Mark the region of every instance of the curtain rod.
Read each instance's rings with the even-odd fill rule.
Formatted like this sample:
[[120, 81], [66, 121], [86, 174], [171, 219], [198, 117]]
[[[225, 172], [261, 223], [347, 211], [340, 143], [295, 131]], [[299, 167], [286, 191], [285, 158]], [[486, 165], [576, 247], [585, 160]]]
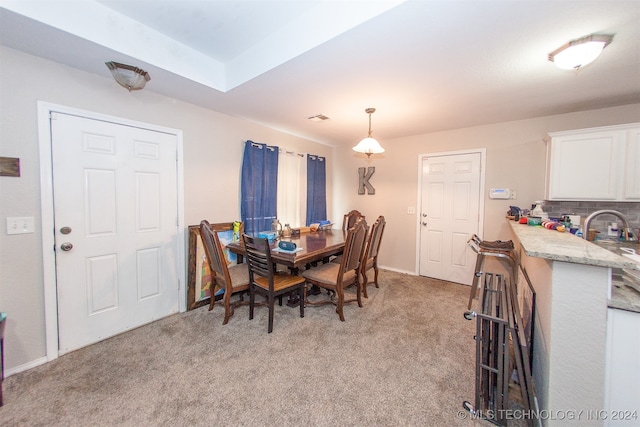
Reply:
[[[276, 146], [270, 146], [266, 144], [261, 143], [257, 143], [250, 140], [245, 141], [249, 143], [254, 147], [260, 148], [261, 149], [265, 147], [273, 151], [277, 148], [281, 154], [282, 153], [296, 155], [304, 158], [305, 154], [297, 153], [293, 151], [285, 150]], [[306, 154], [310, 158], [313, 160], [325, 161], [326, 159], [325, 157], [313, 154]]]

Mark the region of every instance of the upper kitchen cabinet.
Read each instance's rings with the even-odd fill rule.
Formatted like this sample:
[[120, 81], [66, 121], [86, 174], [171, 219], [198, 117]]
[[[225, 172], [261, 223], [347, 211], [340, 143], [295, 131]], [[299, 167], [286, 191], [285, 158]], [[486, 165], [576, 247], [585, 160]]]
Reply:
[[640, 122], [631, 124], [549, 133], [546, 139], [547, 148], [546, 200], [626, 201], [640, 201]]
[[628, 131], [627, 135], [626, 146], [625, 161], [624, 198], [625, 200], [640, 201], [640, 127], [634, 127]]

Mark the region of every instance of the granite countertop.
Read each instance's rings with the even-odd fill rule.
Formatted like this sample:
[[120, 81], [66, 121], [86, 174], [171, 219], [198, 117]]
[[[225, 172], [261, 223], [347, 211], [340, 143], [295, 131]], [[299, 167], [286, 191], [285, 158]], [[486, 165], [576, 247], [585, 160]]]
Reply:
[[529, 256], [558, 261], [612, 268], [613, 275], [612, 280], [611, 298], [608, 303], [609, 308], [620, 309], [640, 313], [640, 264], [618, 254], [619, 246], [634, 247], [640, 252], [640, 247], [636, 244], [631, 245], [627, 243], [621, 245], [611, 244], [598, 245], [571, 234], [509, 221], [513, 231], [521, 245], [523, 251]]
[[635, 269], [640, 267], [637, 263], [627, 258], [614, 253], [593, 243], [567, 232], [560, 232], [536, 226], [531, 226], [513, 221], [509, 221], [514, 233], [517, 237], [525, 253], [529, 256], [552, 260], [605, 267]]

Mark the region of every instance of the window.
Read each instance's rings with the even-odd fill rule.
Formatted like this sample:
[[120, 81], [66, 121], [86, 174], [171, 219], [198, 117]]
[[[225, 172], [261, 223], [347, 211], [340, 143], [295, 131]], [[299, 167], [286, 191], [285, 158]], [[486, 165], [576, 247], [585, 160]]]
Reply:
[[293, 227], [304, 226], [306, 211], [306, 164], [304, 160], [304, 155], [281, 149], [279, 154], [278, 171], [277, 214], [282, 225], [289, 224]]
[[272, 222], [276, 217], [283, 226], [288, 223], [293, 227], [308, 225], [327, 219], [326, 208], [326, 158], [315, 155], [307, 155], [307, 162], [304, 161], [304, 155], [251, 141], [246, 141], [241, 172], [241, 219], [246, 233], [253, 234], [271, 229]]

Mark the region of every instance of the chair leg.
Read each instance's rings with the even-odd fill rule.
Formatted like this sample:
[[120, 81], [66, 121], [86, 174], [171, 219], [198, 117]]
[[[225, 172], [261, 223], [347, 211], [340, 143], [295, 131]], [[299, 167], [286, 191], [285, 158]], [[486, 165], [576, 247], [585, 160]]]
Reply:
[[[215, 295], [211, 294], [210, 298], [210, 302], [209, 306], [208, 311], [212, 311], [214, 307], [215, 303]], [[213, 282], [211, 285], [213, 289]]]
[[376, 288], [379, 288], [378, 279], [379, 269], [378, 271], [377, 261], [374, 261], [374, 283]]
[[474, 277], [472, 282], [468, 304], [468, 310], [470, 310], [473, 304], [473, 300], [475, 299], [478, 286], [479, 279], [482, 275], [482, 269], [484, 261], [484, 254], [478, 254], [477, 256], [475, 268]]
[[363, 280], [362, 281], [362, 291], [364, 295], [365, 298], [368, 298], [367, 288], [368, 280], [366, 273], [366, 270], [362, 272], [362, 276]]
[[224, 317], [223, 326], [227, 324], [232, 314], [231, 303], [230, 301], [231, 297], [231, 293], [229, 292], [225, 289], [225, 293], [223, 298], [224, 300], [224, 307], [225, 313]]
[[[361, 296], [362, 292], [362, 285], [358, 280], [356, 276], [356, 288], [357, 302], [359, 307], [363, 307]], [[366, 290], [366, 285], [364, 287]]]
[[306, 286], [304, 283], [303, 286], [299, 288], [298, 292], [299, 296], [300, 316], [302, 319], [304, 316], [304, 310], [306, 295]]
[[338, 314], [341, 321], [345, 321], [344, 314], [343, 315], [344, 296], [343, 289], [339, 288], [335, 290], [338, 298], [337, 304], [336, 311]]
[[249, 313], [249, 319], [252, 320], [254, 316], [255, 293], [255, 289], [253, 284], [251, 284], [249, 288], [250, 297], [250, 301], [249, 308], [250, 306]]
[[268, 333], [271, 333], [273, 329], [273, 324], [275, 305], [275, 299], [273, 294], [269, 294], [268, 301], [269, 310], [268, 327]]

